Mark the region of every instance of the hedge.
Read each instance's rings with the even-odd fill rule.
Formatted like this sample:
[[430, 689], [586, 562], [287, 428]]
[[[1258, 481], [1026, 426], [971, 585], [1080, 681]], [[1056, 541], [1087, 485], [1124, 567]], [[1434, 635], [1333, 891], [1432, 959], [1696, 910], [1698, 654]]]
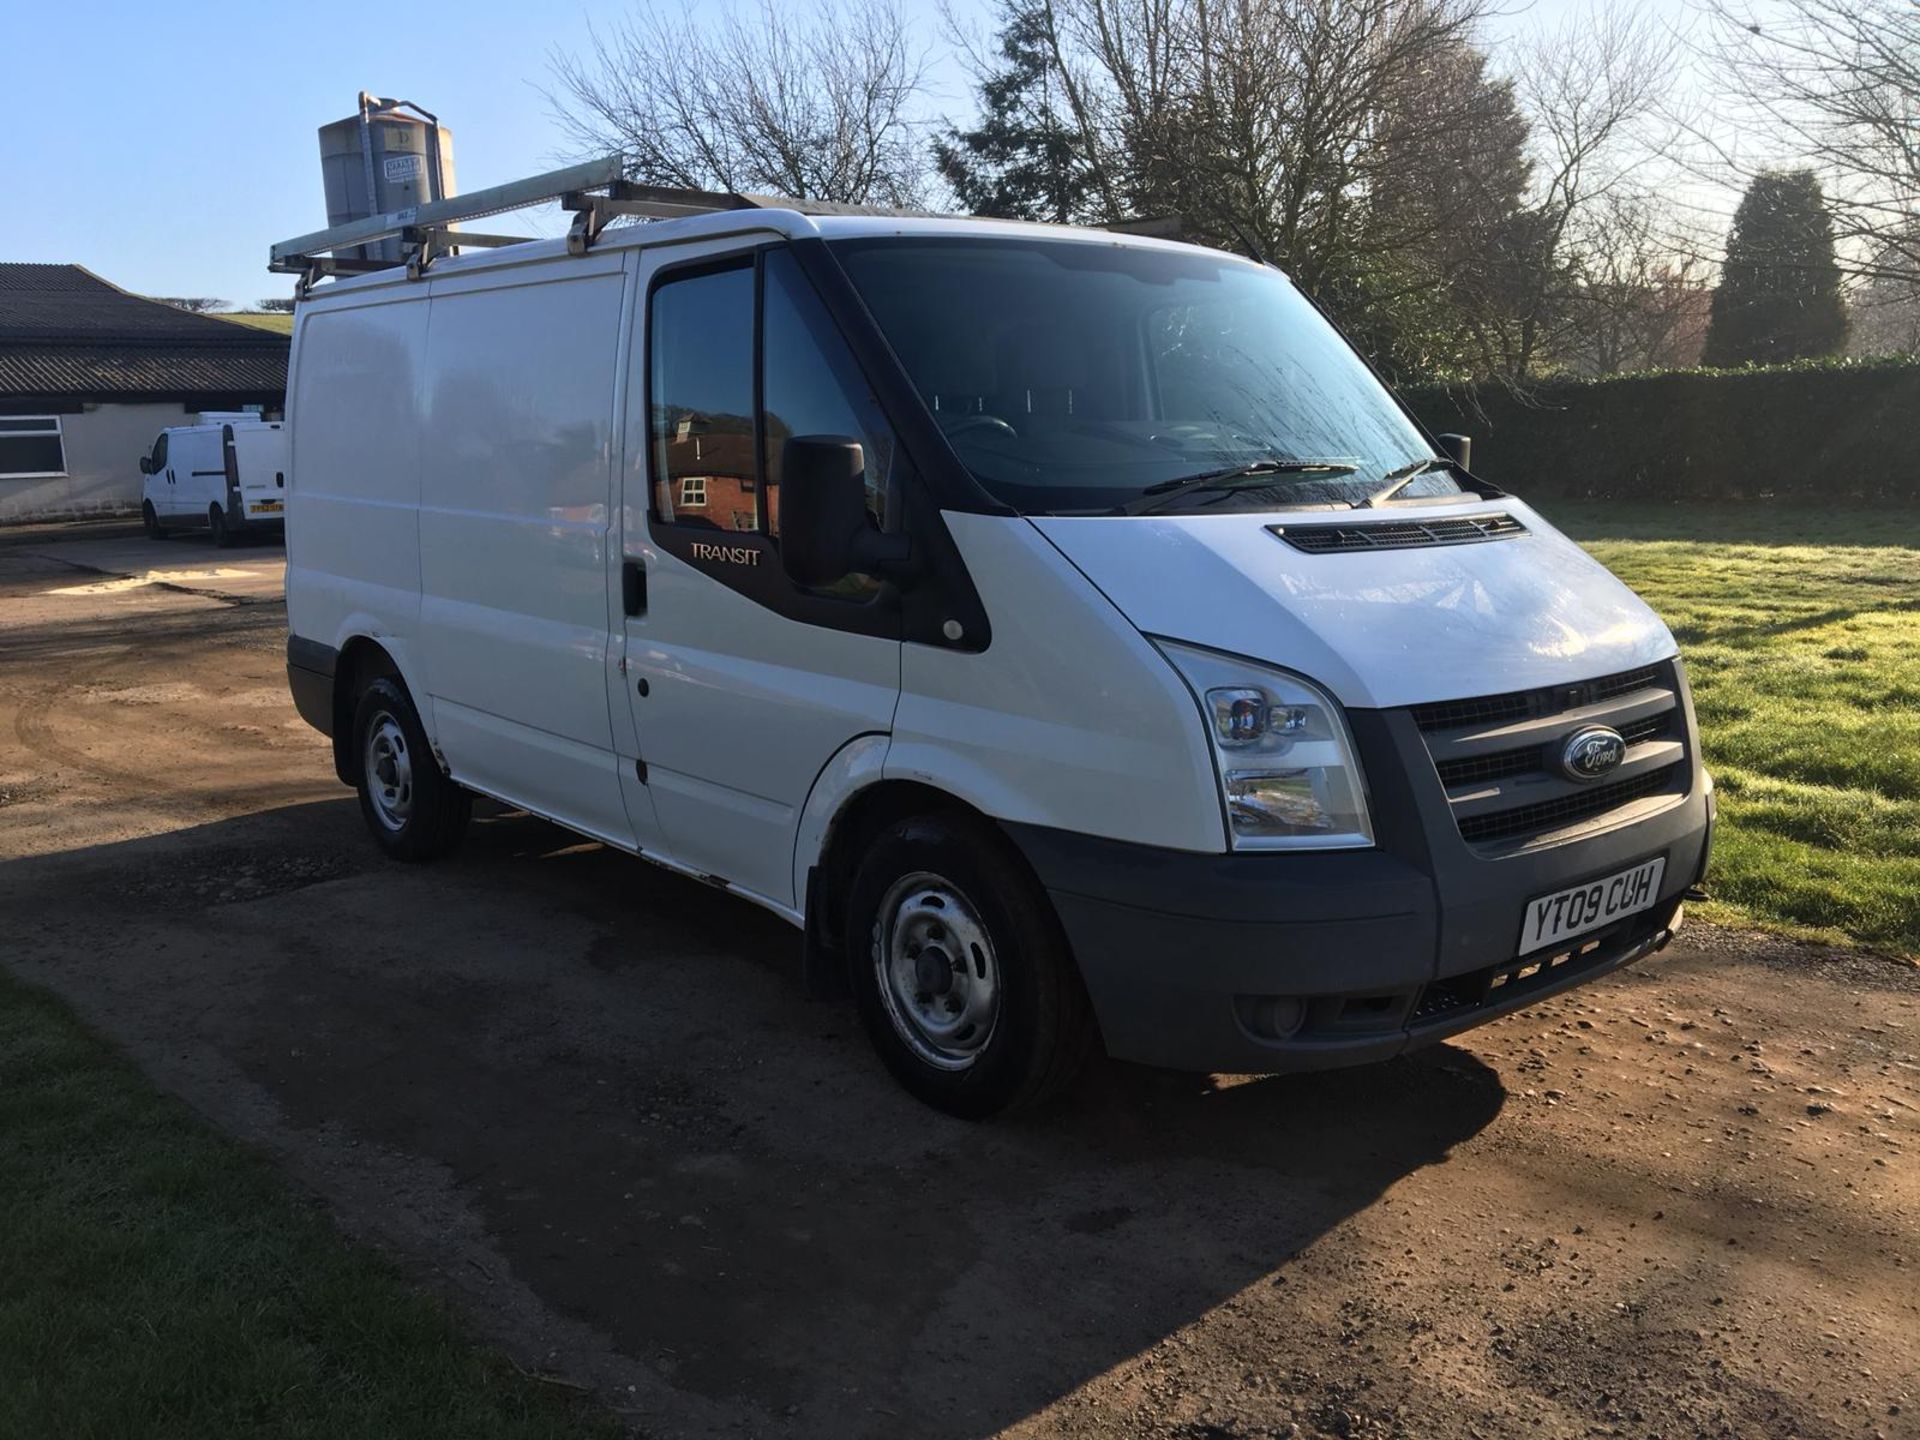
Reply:
[[1813, 364], [1733, 371], [1680, 371], [1595, 379], [1559, 379], [1537, 382], [1519, 394], [1505, 387], [1414, 386], [1401, 389], [1402, 398], [1435, 431], [1471, 434], [1474, 472], [1523, 496], [1549, 498], [1705, 500], [1765, 497], [1883, 504], [1920, 502], [1920, 364], [1904, 361]]

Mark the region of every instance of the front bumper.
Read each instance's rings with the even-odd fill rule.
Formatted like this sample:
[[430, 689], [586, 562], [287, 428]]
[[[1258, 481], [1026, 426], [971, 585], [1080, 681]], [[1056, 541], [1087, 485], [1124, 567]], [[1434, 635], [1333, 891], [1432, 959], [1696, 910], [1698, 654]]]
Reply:
[[[1360, 852], [1203, 854], [1166, 850], [1031, 826], [1004, 826], [1049, 892], [1085, 980], [1111, 1056], [1190, 1070], [1266, 1073], [1369, 1062], [1439, 1040], [1630, 963], [1664, 946], [1679, 923], [1682, 895], [1704, 873], [1709, 835], [1710, 789], [1697, 765], [1687, 793], [1653, 813], [1558, 844], [1489, 859], [1463, 843], [1409, 721], [1383, 712], [1350, 714], [1368, 772], [1380, 846]], [[1668, 860], [1655, 905], [1524, 960], [1516, 955], [1526, 901], [1664, 854]]]

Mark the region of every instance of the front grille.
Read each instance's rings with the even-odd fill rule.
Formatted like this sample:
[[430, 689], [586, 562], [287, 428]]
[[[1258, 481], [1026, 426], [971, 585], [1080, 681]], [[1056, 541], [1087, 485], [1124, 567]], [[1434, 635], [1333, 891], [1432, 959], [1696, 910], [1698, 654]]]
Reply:
[[1436, 767], [1443, 783], [1450, 789], [1542, 770], [1542, 746], [1530, 746], [1525, 748], [1465, 759], [1438, 763]]
[[1529, 717], [1532, 713], [1532, 696], [1526, 692], [1478, 699], [1446, 702], [1417, 707], [1412, 712], [1421, 731], [1451, 729], [1474, 725], [1494, 726]]
[[[1530, 745], [1525, 747], [1457, 760], [1435, 763], [1442, 782], [1450, 789], [1545, 770], [1551, 764], [1542, 745]], [[1618, 730], [1629, 747], [1666, 736], [1672, 728], [1673, 711], [1668, 711], [1618, 726]]]
[[1674, 711], [1668, 711], [1616, 727], [1629, 747], [1653, 739], [1666, 737], [1672, 729]]
[[[1502, 851], [1600, 817], [1648, 796], [1683, 790], [1689, 773], [1685, 760], [1687, 733], [1679, 707], [1679, 683], [1670, 662], [1564, 685], [1430, 704], [1411, 710], [1464, 840], [1477, 847]], [[1627, 744], [1620, 771], [1610, 782], [1596, 784], [1571, 778], [1561, 767], [1562, 746], [1578, 729], [1591, 725], [1612, 726]]]
[[1576, 684], [1416, 706], [1412, 713], [1422, 731], [1452, 729], [1470, 725], [1496, 725], [1512, 721], [1560, 713], [1666, 683], [1668, 667], [1659, 664]]
[[1682, 766], [1677, 762], [1610, 785], [1600, 785], [1581, 792], [1504, 811], [1459, 818], [1459, 833], [1470, 843], [1484, 843], [1557, 830], [1602, 815], [1638, 799], [1671, 789]]
[[1428, 547], [1474, 543], [1513, 538], [1530, 533], [1520, 521], [1504, 513], [1346, 524], [1322, 524], [1268, 527], [1272, 533], [1296, 549], [1313, 554]]
[[1613, 697], [1660, 683], [1664, 673], [1664, 667], [1654, 666], [1610, 676], [1591, 683], [1592, 701], [1596, 703]]

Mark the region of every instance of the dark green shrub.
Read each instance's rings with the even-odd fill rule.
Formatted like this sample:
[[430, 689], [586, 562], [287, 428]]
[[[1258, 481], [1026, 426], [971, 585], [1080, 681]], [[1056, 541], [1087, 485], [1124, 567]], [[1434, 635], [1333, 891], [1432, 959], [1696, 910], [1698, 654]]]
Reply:
[[1433, 431], [1472, 434], [1475, 473], [1525, 497], [1693, 501], [1758, 498], [1886, 504], [1920, 502], [1920, 363], [1905, 361], [1814, 363], [1746, 370], [1669, 372], [1595, 379], [1547, 379], [1517, 393], [1504, 387], [1422, 386], [1403, 388], [1401, 397]]

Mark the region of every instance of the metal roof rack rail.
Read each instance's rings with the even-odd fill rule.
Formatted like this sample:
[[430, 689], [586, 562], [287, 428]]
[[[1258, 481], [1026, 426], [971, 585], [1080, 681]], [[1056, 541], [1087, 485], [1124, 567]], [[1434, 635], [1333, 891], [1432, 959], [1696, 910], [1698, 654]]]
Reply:
[[[305, 299], [320, 278], [382, 271], [404, 264], [410, 279], [423, 276], [437, 257], [463, 247], [497, 248], [533, 238], [452, 229], [457, 225], [555, 201], [575, 215], [566, 240], [570, 254], [585, 254], [615, 218], [673, 219], [699, 214], [748, 209], [785, 209], [816, 216], [926, 216], [929, 212], [760, 194], [717, 192], [638, 184], [624, 178], [624, 157], [614, 155], [472, 192], [342, 224], [271, 245], [269, 270], [298, 275], [296, 298]], [[1180, 237], [1181, 223], [1177, 215], [1120, 221], [1104, 227], [1117, 232]], [[338, 253], [396, 237], [402, 242], [404, 259], [396, 261]]]
[[[436, 257], [464, 246], [495, 248], [524, 242], [528, 237], [453, 230], [452, 226], [554, 201], [576, 215], [567, 238], [569, 252], [584, 255], [613, 219], [630, 216], [657, 220], [740, 209], [789, 209], [812, 215], [905, 215], [913, 212], [763, 194], [742, 194], [642, 185], [625, 180], [623, 158], [617, 154], [516, 181], [335, 226], [271, 245], [269, 270], [299, 275], [298, 293], [303, 299], [314, 282], [326, 276], [368, 273], [405, 265], [410, 278], [422, 277]], [[395, 237], [404, 243], [405, 260], [391, 261], [337, 253]]]

